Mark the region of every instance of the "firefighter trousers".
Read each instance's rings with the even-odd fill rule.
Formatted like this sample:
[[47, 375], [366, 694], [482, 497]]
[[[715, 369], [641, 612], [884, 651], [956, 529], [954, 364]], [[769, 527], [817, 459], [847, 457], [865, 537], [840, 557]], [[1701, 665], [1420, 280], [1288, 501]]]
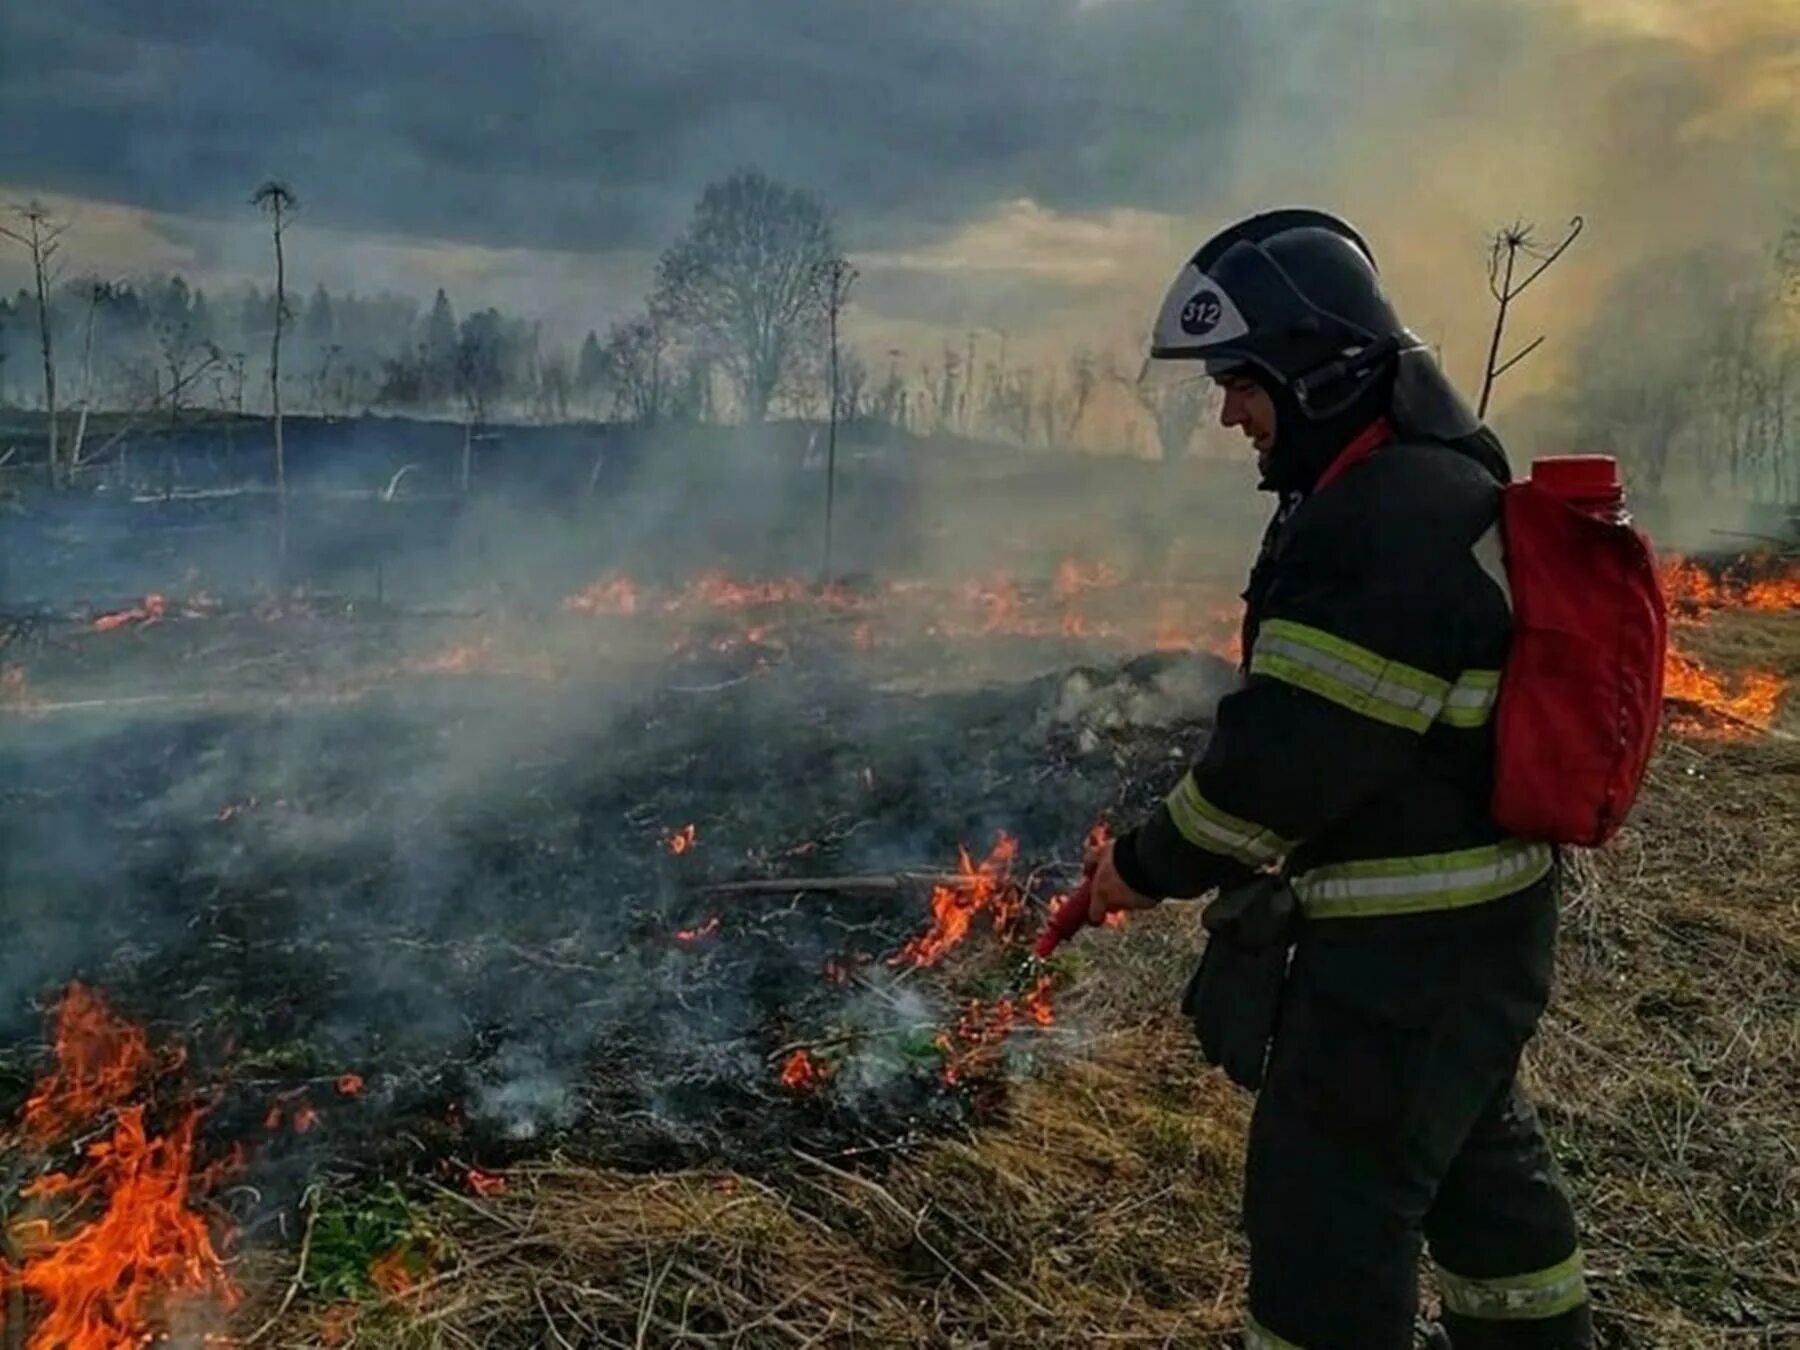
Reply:
[[1448, 1331], [1456, 1350], [1582, 1350], [1591, 1345], [1590, 1317], [1573, 1214], [1539, 1122], [1515, 1083], [1520, 1056], [1548, 999], [1556, 919], [1554, 884], [1548, 880], [1518, 895], [1461, 910], [1389, 918], [1308, 921], [1296, 948], [1265, 1080], [1250, 1132], [1244, 1219], [1252, 1250], [1246, 1346], [1261, 1350], [1403, 1350], [1413, 1344], [1420, 1248], [1428, 1241]]

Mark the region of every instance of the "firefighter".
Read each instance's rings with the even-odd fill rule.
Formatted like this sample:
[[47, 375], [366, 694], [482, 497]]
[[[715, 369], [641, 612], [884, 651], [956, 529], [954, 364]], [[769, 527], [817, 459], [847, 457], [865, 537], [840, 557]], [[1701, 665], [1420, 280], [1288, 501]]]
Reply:
[[1152, 361], [1186, 361], [1223, 388], [1222, 421], [1254, 442], [1264, 487], [1279, 503], [1245, 593], [1243, 684], [1221, 701], [1206, 750], [1149, 819], [1096, 854], [1091, 917], [1221, 890], [1204, 917], [1211, 936], [1188, 1003], [1210, 1058], [1259, 1091], [1249, 1137], [1243, 1214], [1251, 1253], [1245, 1344], [1253, 1350], [1396, 1350], [1414, 1343], [1420, 1247], [1428, 1246], [1443, 1310], [1433, 1341], [1463, 1350], [1565, 1350], [1592, 1345], [1590, 1314], [1572, 1210], [1537, 1119], [1516, 1083], [1520, 1057], [1548, 1000], [1557, 912], [1551, 847], [1504, 834], [1491, 820], [1492, 714], [1511, 621], [1496, 525], [1506, 458], [1386, 300], [1369, 247], [1349, 225], [1325, 213], [1286, 209], [1246, 219], [1207, 242], [1178, 276], [1155, 323]]

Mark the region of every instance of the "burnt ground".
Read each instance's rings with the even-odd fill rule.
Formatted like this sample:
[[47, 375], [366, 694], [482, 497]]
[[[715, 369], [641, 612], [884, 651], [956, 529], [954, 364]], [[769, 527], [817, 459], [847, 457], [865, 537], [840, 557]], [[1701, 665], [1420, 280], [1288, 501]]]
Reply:
[[[1083, 644], [997, 634], [867, 653], [832, 608], [792, 602], [674, 619], [367, 613], [317, 598], [243, 609], [202, 601], [98, 632], [89, 614], [16, 621], [8, 654], [20, 671], [0, 734], [0, 841], [14, 941], [0, 956], [0, 1115], [13, 1119], [45, 1062], [46, 1007], [70, 978], [95, 986], [160, 1042], [189, 1048], [184, 1078], [209, 1105], [202, 1141], [213, 1155], [247, 1144], [250, 1158], [226, 1208], [252, 1235], [280, 1220], [322, 1174], [347, 1193], [553, 1157], [644, 1173], [726, 1163], [758, 1175], [787, 1167], [792, 1149], [896, 1148], [1005, 1115], [1013, 1070], [1052, 1049], [1049, 1037], [1008, 1037], [1006, 1059], [947, 1083], [952, 1032], [969, 1000], [1019, 995], [1022, 949], [979, 919], [970, 949], [933, 970], [895, 959], [929, 923], [929, 874], [955, 870], [960, 846], [979, 859], [1002, 830], [1018, 840], [1024, 939], [1052, 892], [1067, 885], [1090, 824], [1143, 811], [1173, 756], [1193, 753], [1229, 667], [1217, 658], [1177, 653], [1068, 670]], [[1193, 706], [1171, 726], [1097, 734], [1111, 696], [1168, 697], [1172, 688]], [[708, 893], [709, 883], [851, 874], [874, 879], [849, 891]], [[784, 1088], [779, 1069], [803, 1045], [833, 1077], [829, 1094]]]

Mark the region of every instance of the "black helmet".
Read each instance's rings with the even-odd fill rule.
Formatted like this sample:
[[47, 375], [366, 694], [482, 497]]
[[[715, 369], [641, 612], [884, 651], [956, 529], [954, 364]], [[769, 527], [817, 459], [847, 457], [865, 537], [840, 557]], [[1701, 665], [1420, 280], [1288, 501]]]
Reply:
[[1247, 364], [1292, 392], [1302, 412], [1315, 419], [1332, 416], [1354, 402], [1391, 367], [1403, 344], [1415, 344], [1384, 295], [1371, 250], [1352, 226], [1324, 212], [1295, 208], [1263, 213], [1234, 225], [1207, 242], [1181, 271], [1163, 304], [1153, 333], [1151, 356], [1156, 359], [1202, 359], [1212, 375]]
[[[1383, 291], [1373, 253], [1356, 229], [1334, 215], [1306, 208], [1286, 208], [1252, 216], [1215, 235], [1181, 269], [1162, 305], [1152, 333], [1151, 360], [1200, 360], [1211, 376], [1241, 369], [1274, 392], [1281, 415], [1277, 436], [1303, 488], [1344, 441], [1377, 415], [1388, 414], [1402, 433], [1449, 441], [1468, 436], [1480, 425], [1417, 336], [1407, 330]], [[1295, 415], [1311, 428], [1294, 425]]]

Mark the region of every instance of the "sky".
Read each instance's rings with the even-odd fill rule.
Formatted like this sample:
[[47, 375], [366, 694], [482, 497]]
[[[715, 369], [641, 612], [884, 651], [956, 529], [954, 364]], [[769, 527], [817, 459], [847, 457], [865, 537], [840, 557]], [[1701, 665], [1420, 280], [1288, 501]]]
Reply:
[[[640, 304], [657, 253], [678, 232], [705, 183], [748, 165], [818, 193], [862, 273], [849, 330], [873, 354], [897, 347], [917, 363], [973, 329], [1025, 359], [1051, 359], [1077, 345], [1140, 354], [1155, 302], [1183, 260], [1215, 228], [1252, 209], [1299, 202], [1341, 211], [1368, 235], [1406, 315], [1467, 382], [1486, 326], [1485, 239], [1498, 224], [1522, 216], [1553, 232], [1579, 212], [1589, 228], [1525, 317], [1554, 333], [1558, 317], [1590, 303], [1609, 275], [1644, 256], [1717, 242], [1761, 246], [1800, 208], [1800, 0], [656, 0], [317, 0], [291, 7], [208, 0], [27, 0], [0, 10], [0, 204], [40, 198], [70, 216], [69, 266], [115, 275], [174, 270], [213, 288], [268, 273], [268, 241], [249, 192], [269, 175], [289, 181], [303, 204], [287, 242], [294, 289], [450, 291], [461, 307], [492, 303], [543, 317], [550, 332], [571, 342]], [[1555, 342], [1512, 388], [1555, 377]], [[19, 284], [24, 258], [0, 250], [0, 286]]]

